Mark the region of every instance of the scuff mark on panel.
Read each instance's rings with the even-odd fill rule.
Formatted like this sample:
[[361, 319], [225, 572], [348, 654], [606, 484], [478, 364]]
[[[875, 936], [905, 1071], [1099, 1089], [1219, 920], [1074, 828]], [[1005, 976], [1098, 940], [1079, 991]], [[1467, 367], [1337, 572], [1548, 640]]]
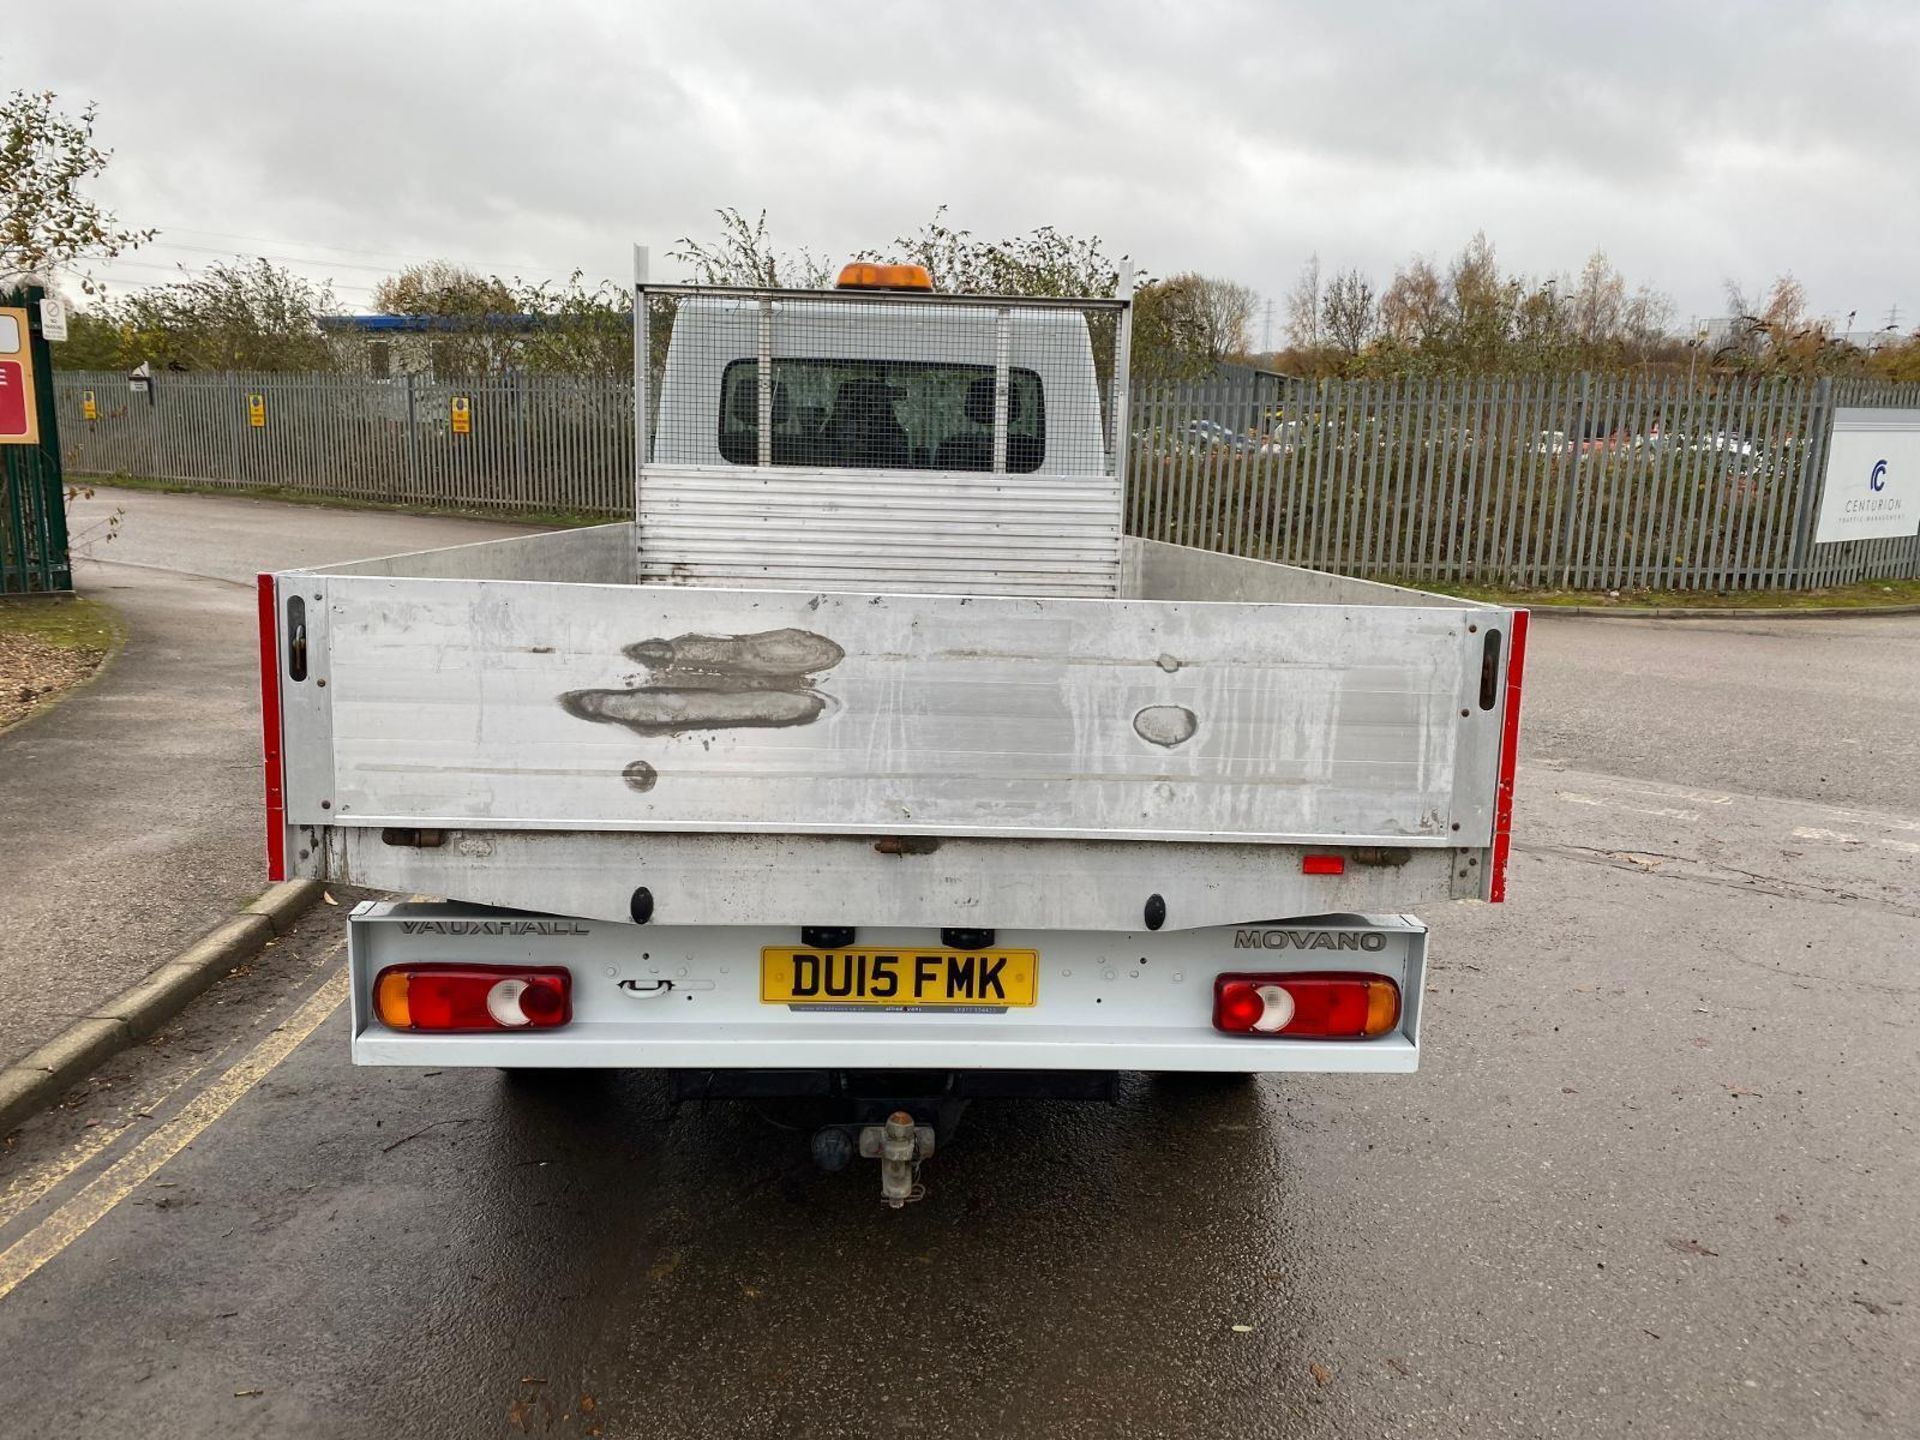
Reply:
[[1175, 747], [1189, 740], [1197, 732], [1197, 717], [1193, 711], [1183, 706], [1171, 705], [1158, 705], [1144, 708], [1135, 715], [1133, 725], [1137, 735], [1150, 743], [1169, 748]]
[[674, 734], [688, 731], [745, 727], [774, 727], [804, 724], [816, 719], [825, 707], [825, 697], [809, 689], [794, 691], [739, 688], [702, 689], [647, 686], [629, 690], [591, 690], [571, 692], [560, 699], [565, 708], [578, 718], [623, 725], [641, 735]]
[[669, 683], [687, 676], [716, 677], [732, 680], [782, 680], [831, 669], [844, 658], [844, 650], [834, 642], [810, 631], [790, 628], [742, 636], [688, 634], [668, 639], [650, 639], [626, 647], [623, 653], [652, 670], [654, 684]]
[[802, 629], [790, 628], [736, 636], [693, 634], [644, 640], [624, 648], [624, 654], [648, 668], [646, 682], [626, 689], [577, 690], [561, 694], [559, 704], [577, 718], [621, 725], [642, 735], [670, 735], [687, 731], [804, 725], [818, 718], [827, 707], [828, 697], [812, 687], [815, 676], [844, 660], [844, 649], [826, 637]]

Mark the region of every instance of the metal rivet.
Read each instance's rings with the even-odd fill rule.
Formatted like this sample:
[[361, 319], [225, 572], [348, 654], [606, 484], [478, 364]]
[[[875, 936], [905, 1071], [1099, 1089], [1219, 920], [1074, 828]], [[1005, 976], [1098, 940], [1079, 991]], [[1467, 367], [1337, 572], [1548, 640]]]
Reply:
[[1461, 829], [1461, 825], [1458, 821], [1451, 824], [1451, 830], [1456, 832]]
[[322, 678], [316, 682], [318, 688], [325, 688], [327, 684], [326, 679]]
[[322, 800], [319, 807], [325, 810], [332, 808], [330, 800]]
[[604, 972], [609, 979], [618, 975], [618, 969], [616, 966], [606, 966]]

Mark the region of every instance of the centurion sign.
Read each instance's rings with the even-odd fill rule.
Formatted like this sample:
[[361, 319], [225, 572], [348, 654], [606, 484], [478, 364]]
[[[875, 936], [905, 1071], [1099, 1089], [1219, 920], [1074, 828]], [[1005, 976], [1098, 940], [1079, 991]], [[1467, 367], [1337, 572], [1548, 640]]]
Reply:
[[1908, 409], [1837, 408], [1828, 447], [1815, 542], [1824, 543], [1911, 536], [1920, 531], [1920, 410]]

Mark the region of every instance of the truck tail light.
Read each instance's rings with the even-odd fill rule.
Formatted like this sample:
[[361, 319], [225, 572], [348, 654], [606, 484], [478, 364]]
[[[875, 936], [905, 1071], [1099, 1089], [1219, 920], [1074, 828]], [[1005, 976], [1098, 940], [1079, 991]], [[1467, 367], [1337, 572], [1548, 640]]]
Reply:
[[1394, 1030], [1400, 1018], [1400, 991], [1395, 981], [1373, 973], [1325, 973], [1223, 974], [1215, 980], [1213, 1024], [1221, 1033], [1316, 1039], [1372, 1039]]
[[374, 1008], [382, 1023], [395, 1030], [430, 1031], [484, 1031], [555, 1028], [571, 1021], [571, 975], [565, 968], [430, 963], [387, 967], [377, 975], [374, 986]]

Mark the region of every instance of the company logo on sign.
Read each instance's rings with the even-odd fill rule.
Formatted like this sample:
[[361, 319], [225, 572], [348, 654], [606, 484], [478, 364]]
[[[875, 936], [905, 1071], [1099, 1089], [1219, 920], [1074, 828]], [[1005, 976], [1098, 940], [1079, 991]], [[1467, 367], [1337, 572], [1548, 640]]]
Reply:
[[1840, 407], [1833, 412], [1814, 539], [1816, 545], [1911, 537], [1920, 529], [1920, 407]]

